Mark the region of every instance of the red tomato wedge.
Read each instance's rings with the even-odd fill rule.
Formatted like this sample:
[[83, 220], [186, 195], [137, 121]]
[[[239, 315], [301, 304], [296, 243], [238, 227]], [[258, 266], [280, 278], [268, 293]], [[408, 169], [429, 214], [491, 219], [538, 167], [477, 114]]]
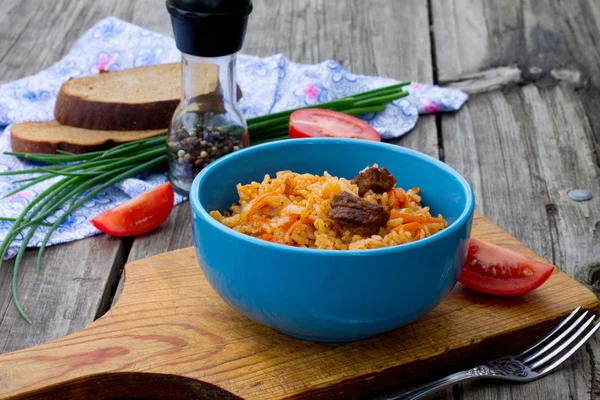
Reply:
[[339, 112], [328, 110], [315, 108], [297, 110], [290, 115], [289, 124], [289, 132], [290, 138], [325, 137], [329, 137], [350, 138], [377, 141], [382, 141], [377, 131], [364, 121], [353, 116]]
[[173, 208], [174, 202], [174, 193], [170, 183], [166, 183], [135, 197], [120, 205], [97, 216], [91, 220], [92, 224], [101, 231], [110, 235], [122, 237], [139, 235], [153, 230], [166, 221]]
[[499, 296], [518, 296], [529, 292], [541, 286], [552, 274], [554, 267], [507, 249], [502, 248], [472, 236], [469, 245], [468, 254], [461, 274], [458, 280], [464, 285], [476, 291]]

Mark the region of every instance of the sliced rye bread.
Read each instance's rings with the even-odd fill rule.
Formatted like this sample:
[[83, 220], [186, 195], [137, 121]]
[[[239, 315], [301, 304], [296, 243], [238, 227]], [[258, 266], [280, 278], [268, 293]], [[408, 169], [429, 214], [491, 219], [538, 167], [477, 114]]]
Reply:
[[71, 79], [63, 84], [57, 98], [54, 113], [57, 121], [64, 125], [97, 130], [145, 130], [166, 128], [180, 99], [181, 91], [180, 63], [175, 63], [110, 72], [105, 72], [95, 75]]
[[[57, 98], [54, 115], [57, 121], [64, 125], [96, 130], [150, 130], [167, 128], [181, 97], [181, 63], [159, 65], [135, 68], [112, 72], [105, 72], [95, 75], [71, 79], [63, 84]], [[195, 75], [196, 88], [190, 88], [193, 92], [205, 95], [194, 100], [208, 102], [216, 113], [223, 112], [222, 95], [218, 77], [218, 66], [210, 64], [196, 64], [191, 72]], [[242, 97], [238, 86], [237, 97]]]
[[121, 131], [91, 130], [63, 125], [56, 121], [49, 122], [29, 122], [13, 125], [11, 129], [11, 140], [12, 150], [16, 152], [55, 154], [58, 149], [78, 154], [108, 149], [120, 144], [137, 140], [159, 136], [167, 134], [165, 129], [134, 131]]

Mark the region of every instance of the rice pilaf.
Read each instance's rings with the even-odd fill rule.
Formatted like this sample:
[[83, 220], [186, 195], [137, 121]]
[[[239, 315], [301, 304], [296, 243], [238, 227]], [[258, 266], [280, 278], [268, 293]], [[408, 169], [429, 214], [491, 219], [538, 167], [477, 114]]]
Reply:
[[211, 216], [225, 225], [241, 233], [272, 242], [306, 248], [341, 250], [355, 250], [387, 247], [413, 242], [432, 235], [449, 226], [441, 214], [435, 217], [430, 214], [429, 207], [422, 207], [418, 188], [404, 189], [395, 187], [382, 193], [376, 193], [370, 189], [360, 198], [389, 210], [389, 218], [385, 224], [379, 227], [379, 233], [371, 236], [362, 236], [353, 232], [328, 216], [333, 199], [344, 191], [358, 196], [359, 188], [353, 181], [332, 176], [326, 172], [321, 176], [309, 174], [301, 174], [290, 171], [279, 171], [274, 179], [266, 174], [263, 181], [236, 185], [240, 201], [223, 214], [218, 211], [210, 211]]

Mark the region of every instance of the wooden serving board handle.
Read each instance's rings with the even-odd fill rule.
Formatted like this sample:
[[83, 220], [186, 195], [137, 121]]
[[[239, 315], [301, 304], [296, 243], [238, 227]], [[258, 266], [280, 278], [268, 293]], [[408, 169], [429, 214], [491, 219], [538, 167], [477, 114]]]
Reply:
[[[510, 353], [527, 344], [576, 307], [599, 308], [598, 300], [594, 294], [558, 269], [542, 287], [519, 298], [498, 298], [472, 292], [458, 284], [448, 297], [433, 311], [418, 321], [403, 328], [362, 341], [349, 343], [313, 343], [292, 338], [250, 321], [226, 305], [211, 288], [199, 268], [193, 247], [137, 261], [126, 266], [125, 288], [117, 304], [104, 315], [85, 329], [50, 343], [0, 356], [0, 398], [19, 399], [64, 399], [151, 398], [155, 399], [230, 398], [272, 399], [285, 398], [345, 398], [379, 390], [409, 386], [499, 355]], [[476, 213], [473, 231], [475, 236], [539, 259], [533, 251], [482, 216]]]

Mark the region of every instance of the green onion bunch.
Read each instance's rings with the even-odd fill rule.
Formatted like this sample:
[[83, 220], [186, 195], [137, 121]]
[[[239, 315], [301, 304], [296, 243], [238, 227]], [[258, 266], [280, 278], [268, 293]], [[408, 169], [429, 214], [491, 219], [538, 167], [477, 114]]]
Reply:
[[[0, 247], [0, 268], [11, 243], [21, 234], [25, 235], [17, 253], [13, 269], [12, 290], [12, 297], [16, 307], [21, 315], [27, 322], [31, 323], [20, 303], [17, 293], [17, 287], [19, 268], [26, 248], [33, 235], [41, 225], [48, 228], [38, 251], [36, 262], [36, 273], [40, 273], [41, 261], [47, 243], [53, 233], [69, 215], [88, 200], [117, 183], [140, 173], [155, 171], [164, 171], [168, 169], [167, 148], [164, 137], [156, 137], [118, 145], [110, 150], [79, 154], [74, 154], [58, 150], [56, 155], [7, 152], [5, 154], [49, 165], [24, 170], [1, 172], [0, 176], [32, 174], [35, 176], [13, 181], [24, 184], [3, 196], [6, 198], [39, 183], [54, 178], [59, 178], [30, 202], [17, 218], [0, 218], [0, 221], [11, 221], [12, 225]], [[409, 82], [394, 85], [374, 90], [305, 108], [321, 108], [337, 111], [356, 116], [383, 111], [385, 104], [408, 95], [403, 89]], [[250, 140], [253, 145], [288, 138], [288, 118], [295, 109], [250, 119], [247, 121]], [[67, 204], [65, 211], [53, 223], [45, 220]]]
[[316, 105], [265, 115], [247, 120], [250, 140], [253, 145], [273, 141], [285, 139], [288, 137], [288, 126], [290, 114], [298, 109], [317, 108], [332, 110], [355, 116], [383, 111], [386, 104], [393, 101], [408, 95], [404, 88], [411, 82], [404, 82], [394, 85], [327, 102]]
[[[15, 181], [25, 183], [18, 188], [8, 193], [3, 197], [8, 197], [25, 189], [46, 180], [61, 177], [37, 196], [27, 205], [16, 219], [10, 219], [13, 223], [0, 247], [0, 267], [10, 245], [19, 234], [24, 233], [23, 242], [18, 250], [13, 269], [12, 294], [14, 302], [20, 314], [29, 322], [31, 322], [22, 308], [17, 295], [17, 281], [19, 268], [27, 245], [36, 230], [41, 226], [49, 226], [48, 230], [40, 246], [36, 262], [36, 273], [40, 272], [41, 260], [47, 243], [54, 231], [72, 212], [94, 196], [117, 183], [137, 174], [154, 170], [163, 170], [167, 168], [166, 144], [164, 137], [156, 137], [120, 145], [110, 150], [77, 155], [59, 151], [59, 155], [17, 153], [7, 152], [6, 154], [52, 165], [47, 167], [40, 167], [16, 171], [1, 172], [0, 175], [36, 174], [34, 177]], [[44, 220], [66, 204], [68, 208], [52, 224]]]

